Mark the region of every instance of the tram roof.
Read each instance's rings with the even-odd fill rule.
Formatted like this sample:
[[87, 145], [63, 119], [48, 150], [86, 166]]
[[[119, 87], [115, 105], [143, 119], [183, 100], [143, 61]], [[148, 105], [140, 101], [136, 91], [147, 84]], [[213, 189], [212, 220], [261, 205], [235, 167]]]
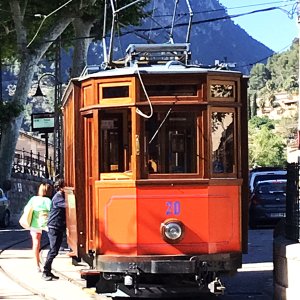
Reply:
[[97, 69], [94, 67], [90, 68], [90, 70], [88, 66], [78, 79], [80, 81], [92, 78], [122, 76], [138, 74], [138, 72], [141, 74], [186, 74], [209, 73], [219, 73], [242, 74], [238, 71], [226, 70], [215, 67], [204, 67], [200, 65], [186, 65], [182, 63], [175, 61], [170, 61], [165, 64], [157, 65], [150, 65], [144, 66], [138, 65], [126, 67], [104, 70], [99, 71], [99, 66]]

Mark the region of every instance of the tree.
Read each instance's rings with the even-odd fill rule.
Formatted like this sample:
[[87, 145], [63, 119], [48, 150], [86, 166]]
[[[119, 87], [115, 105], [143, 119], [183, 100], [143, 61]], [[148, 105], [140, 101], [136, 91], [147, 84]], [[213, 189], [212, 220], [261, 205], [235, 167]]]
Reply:
[[265, 116], [260, 117], [256, 116], [249, 120], [249, 127], [252, 128], [259, 129], [264, 126], [268, 128], [268, 130], [271, 130], [275, 128], [275, 126], [274, 121], [270, 120], [269, 117]]
[[286, 160], [285, 150], [286, 146], [282, 137], [277, 134], [274, 129], [275, 125], [273, 122], [266, 117], [264, 118], [260, 118], [256, 117], [249, 121], [249, 167], [251, 168], [259, 166], [282, 166], [286, 164]]
[[[93, 21], [86, 18], [86, 12], [92, 11], [96, 14], [103, 10], [95, 10], [95, 5], [101, 8], [104, 1], [98, 0], [71, 0], [62, 2], [57, 0], [45, 1], [41, 5], [40, 1], [32, 0], [23, 1], [19, 0], [2, 0], [0, 4], [0, 11], [1, 23], [4, 30], [0, 34], [3, 41], [2, 48], [3, 50], [2, 55], [11, 59], [16, 59], [20, 65], [16, 89], [11, 101], [19, 107], [24, 107], [27, 101], [27, 96], [32, 84], [32, 79], [35, 73], [37, 65], [50, 47], [62, 34], [73, 21], [74, 28], [77, 28], [76, 35], [89, 34], [92, 26]], [[5, 181], [10, 178], [15, 149], [23, 117], [23, 113], [12, 116], [2, 129], [2, 134], [0, 144], [0, 185]], [[85, 66], [86, 56], [86, 51], [79, 59], [76, 56], [76, 61], [80, 67], [76, 69], [76, 73]], [[37, 15], [43, 15], [42, 20], [34, 18]], [[138, 20], [138, 14], [131, 18], [134, 21]], [[82, 25], [84, 30], [78, 29]], [[139, 11], [140, 5], [135, 11]], [[83, 47], [87, 48], [87, 42]], [[130, 15], [133, 16], [133, 10]]]
[[251, 166], [256, 165], [282, 165], [286, 159], [282, 149], [285, 149], [286, 144], [295, 143], [295, 139], [297, 131], [297, 114], [291, 115], [287, 118], [282, 118], [280, 122], [276, 123], [270, 120], [266, 117], [260, 118], [256, 116], [254, 101], [260, 103], [261, 109], [265, 105], [272, 107], [279, 105], [277, 101], [275, 103], [276, 94], [280, 92], [285, 92], [291, 95], [297, 94], [299, 89], [298, 79], [299, 61], [298, 49], [299, 49], [298, 39], [295, 39], [289, 50], [279, 54], [276, 54], [269, 58], [266, 66], [261, 64], [255, 65], [251, 71], [251, 76], [249, 82], [250, 113], [249, 128], [249, 151], [250, 158], [249, 163]]
[[[5, 33], [7, 34], [4, 44], [12, 44], [15, 46], [10, 48], [11, 51], [5, 55], [16, 58], [20, 63], [20, 67], [16, 90], [11, 100], [19, 106], [25, 106], [28, 92], [31, 86], [32, 79], [36, 66], [51, 44], [65, 29], [74, 17], [60, 18], [60, 19], [55, 16], [56, 22], [51, 24], [46, 24], [48, 28], [43, 29], [43, 38], [50, 42], [41, 41], [41, 35], [29, 42], [28, 36], [32, 36], [30, 30], [33, 27], [28, 26], [29, 20], [27, 13], [29, 8], [31, 14], [37, 11], [26, 1], [11, 0], [1, 2], [1, 12], [5, 10], [7, 16], [4, 18], [7, 29]], [[22, 113], [17, 116], [13, 116], [5, 125], [2, 131], [0, 149], [0, 185], [6, 180], [10, 178], [12, 162], [14, 157], [14, 153], [23, 117]], [[30, 19], [34, 18], [32, 14]], [[47, 9], [51, 9], [48, 5]]]
[[270, 72], [272, 80], [274, 84], [274, 89], [277, 91], [285, 91], [290, 93], [294, 93], [298, 91], [298, 76], [299, 62], [298, 64], [299, 58], [298, 51], [299, 47], [298, 43], [298, 39], [295, 39], [289, 50], [279, 54], [274, 55], [270, 57], [267, 63], [266, 67]]
[[295, 111], [294, 115], [292, 115], [288, 117], [284, 117], [280, 119], [277, 128], [277, 132], [283, 139], [287, 141], [287, 145], [289, 145], [294, 143], [297, 141], [298, 127], [297, 129], [298, 121], [298, 113]]
[[250, 107], [249, 106], [250, 114], [249, 112], [250, 118], [256, 115], [257, 107], [257, 98], [260, 96], [259, 91], [263, 88], [270, 77], [268, 70], [265, 66], [266, 65], [259, 63], [261, 64], [257, 64], [251, 69], [250, 74], [248, 93], [249, 97]]
[[[86, 9], [72, 22], [75, 38], [74, 51], [73, 58], [73, 62], [71, 70], [71, 77], [78, 77], [81, 73], [86, 64], [86, 59], [89, 45], [92, 39], [81, 38], [83, 37], [96, 36], [100, 39], [103, 35], [102, 28], [104, 20], [102, 15], [99, 16], [99, 11], [104, 11], [105, 7], [104, 8], [105, 1], [97, 1], [93, 6], [88, 9]], [[137, 25], [140, 19], [147, 15], [143, 10], [146, 4], [150, 2], [150, 0], [144, 0], [139, 2], [134, 5], [130, 6], [120, 14], [118, 15], [117, 20], [121, 27], [125, 26], [129, 24], [133, 25]], [[110, 23], [112, 19], [112, 10], [109, 4], [108, 6], [107, 23]], [[123, 7], [130, 4], [135, 2], [131, 0], [123, 0], [121, 6]], [[116, 6], [115, 9], [120, 8]], [[115, 1], [115, 6], [117, 3]]]
[[297, 94], [299, 89], [298, 77], [299, 71], [299, 57], [298, 52], [299, 46], [298, 39], [295, 39], [292, 44], [289, 50], [279, 54], [276, 54], [269, 58], [266, 65], [260, 63], [255, 65], [251, 70], [250, 74], [248, 94], [249, 100], [249, 117], [251, 118], [256, 115], [257, 107], [257, 101], [259, 98], [259, 103], [262, 108], [268, 104], [272, 104], [275, 98], [276, 93], [285, 92], [292, 94]]

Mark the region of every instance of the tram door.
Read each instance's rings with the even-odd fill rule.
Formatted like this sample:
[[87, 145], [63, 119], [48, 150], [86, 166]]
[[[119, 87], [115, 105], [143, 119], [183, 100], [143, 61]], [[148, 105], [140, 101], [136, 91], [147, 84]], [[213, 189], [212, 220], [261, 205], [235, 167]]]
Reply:
[[84, 130], [85, 138], [84, 136], [85, 146], [85, 178], [86, 183], [85, 187], [86, 203], [86, 232], [87, 250], [94, 250], [96, 246], [96, 229], [95, 222], [96, 216], [94, 215], [97, 210], [95, 206], [94, 191], [94, 186], [95, 176], [94, 172], [98, 172], [96, 167], [98, 158], [95, 154], [94, 149], [98, 148], [97, 142], [95, 139], [95, 131], [97, 127], [95, 123], [98, 118], [93, 118], [93, 115], [89, 115], [84, 118]]

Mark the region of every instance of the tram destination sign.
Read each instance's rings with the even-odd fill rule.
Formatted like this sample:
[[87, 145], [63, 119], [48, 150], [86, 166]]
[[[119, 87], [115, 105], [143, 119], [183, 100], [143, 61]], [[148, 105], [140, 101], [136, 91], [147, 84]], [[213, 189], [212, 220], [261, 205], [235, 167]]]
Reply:
[[50, 133], [54, 132], [54, 123], [55, 117], [54, 112], [50, 112], [52, 113], [35, 113], [31, 114], [31, 119], [32, 131], [35, 132], [46, 133]]

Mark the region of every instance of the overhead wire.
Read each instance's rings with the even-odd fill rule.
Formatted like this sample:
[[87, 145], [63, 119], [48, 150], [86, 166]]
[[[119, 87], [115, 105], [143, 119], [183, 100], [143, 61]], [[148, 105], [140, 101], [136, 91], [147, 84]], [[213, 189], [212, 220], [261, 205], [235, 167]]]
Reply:
[[[290, 3], [282, 6], [278, 6], [265, 8], [243, 13], [231, 15], [228, 15], [220, 17], [207, 19], [203, 20], [193, 21], [192, 25], [212, 22], [230, 19], [240, 17], [257, 13], [270, 11], [278, 9], [283, 11], [286, 13], [288, 12], [282, 8], [292, 5]], [[288, 0], [284, 1], [274, 1], [272, 2], [240, 6], [236, 7], [226, 8], [228, 10], [239, 8], [246, 8], [254, 6], [261, 6], [261, 5], [293, 2], [292, 8], [289, 12], [289, 18], [292, 18], [296, 11], [297, 3], [299, 3], [294, 0]], [[151, 27], [150, 29], [144, 28], [135, 28], [131, 30], [127, 31], [122, 30], [124, 31], [119, 35], [124, 36], [132, 33], [145, 32], [150, 31], [150, 32], [159, 30], [163, 29], [166, 30], [170, 28], [170, 26], [160, 26], [159, 22], [155, 21], [160, 27]], [[51, 13], [46, 16], [41, 23], [35, 35], [31, 41], [27, 46], [28, 47], [33, 41], [37, 35], [41, 28], [45, 19], [56, 12], [64, 6], [73, 0], [70, 0], [64, 4]], [[71, 38], [66, 38], [62, 40], [69, 41], [83, 39], [97, 38], [97, 35], [91, 35], [87, 36]], [[204, 13], [211, 12], [216, 12], [221, 10], [224, 11], [224, 7], [223, 9], [210, 10], [198, 12], [194, 12], [194, 14]], [[175, 24], [174, 26], [177, 27], [187, 26], [189, 24], [186, 22], [184, 23]], [[44, 40], [45, 43], [53, 42], [55, 40]], [[155, 17], [159, 17], [157, 14]], [[167, 14], [163, 16], [168, 16]]]
[[[192, 22], [193, 26], [195, 24], [206, 23], [223, 20], [244, 16], [257, 13], [262, 12], [270, 11], [278, 9], [280, 10], [283, 8], [278, 6], [279, 7], [271, 7], [259, 10], [256, 10], [239, 14], [222, 16], [222, 17], [208, 19], [195, 21]], [[162, 26], [157, 22], [156, 22], [159, 26], [160, 27], [142, 28], [133, 28], [132, 30], [124, 31], [121, 34], [122, 36], [130, 34], [136, 32], [144, 32], [148, 31], [165, 29], [165, 30], [170, 28], [170, 26]], [[62, 40], [67, 41], [95, 38], [98, 36], [96, 35], [90, 35], [88, 36], [77, 37], [71, 38], [65, 38]], [[174, 26], [179, 27], [180, 27], [188, 25], [188, 23], [184, 22], [186, 23], [181, 23]], [[216, 9], [218, 10], [204, 11], [200, 13], [207, 12], [215, 12], [221, 9]], [[53, 40], [45, 40], [44, 42], [46, 43], [55, 41]], [[293, 6], [296, 4], [294, 0], [288, 0], [289, 2], [293, 1], [294, 2]], [[295, 10], [294, 6], [292, 10], [295, 14]], [[284, 7], [289, 5], [291, 4], [289, 4], [282, 6]], [[283, 1], [277, 1], [280, 3]], [[199, 13], [201, 12], [195, 12], [196, 13], [194, 14]], [[276, 3], [278, 2], [274, 2], [272, 3]], [[248, 6], [252, 6], [254, 5], [250, 5]], [[68, 2], [73, 1], [71, 0]], [[260, 5], [262, 4], [257, 4]]]
[[[236, 14], [232, 15], [228, 15], [216, 18], [207, 19], [203, 20], [193, 21], [192, 24], [198, 24], [217, 21], [223, 20], [230, 19], [243, 16], [250, 15], [255, 13], [264, 12], [270, 11], [278, 9], [284, 11], [282, 12], [288, 13], [289, 18], [292, 18], [295, 13], [297, 5], [298, 4], [294, 1], [290, 0], [292, 1], [284, 1], [285, 3], [288, 2], [294, 2], [292, 8], [289, 12], [283, 9], [283, 7], [286, 7], [292, 5], [290, 4], [286, 4], [282, 6], [272, 7], [256, 10], [244, 13]], [[269, 56], [261, 59], [254, 63], [249, 63], [248, 65], [240, 66], [240, 68], [251, 66], [262, 61], [264, 61], [273, 55], [279, 52], [275, 52]], [[142, 29], [136, 29], [130, 32], [127, 32], [123, 33], [123, 35], [140, 31], [144, 32], [149, 30], [144, 28]], [[171, 27], [170, 26], [166, 26], [162, 28], [157, 27], [155, 28], [151, 28], [152, 31], [164, 29], [165, 30], [166, 30]], [[175, 24], [174, 27], [179, 27], [186, 26], [189, 24], [185, 22], [186, 23]], [[282, 3], [282, 1], [278, 1], [274, 3]], [[250, 8], [250, 6], [255, 6], [253, 5], [249, 5]], [[248, 7], [248, 6], [241, 6], [244, 7]], [[264, 4], [260, 4], [258, 5], [262, 5]], [[287, 48], [288, 46], [284, 47]]]
[[[156, 0], [153, 0], [153, 4], [151, 16], [151, 22], [150, 23], [152, 28], [152, 22], [154, 22], [154, 18], [153, 18], [156, 5]], [[148, 36], [149, 41], [151, 38], [151, 33], [152, 33], [150, 29]]]
[[[262, 9], [252, 11], [248, 12], [231, 15], [226, 15], [224, 16], [207, 19], [194, 21], [193, 20], [192, 25], [194, 25], [212, 22], [230, 19], [239, 17], [253, 14], [257, 13], [270, 11], [280, 9], [278, 10], [282, 10], [282, 7], [288, 6], [289, 5], [285, 5], [281, 7], [270, 7]], [[186, 26], [189, 24], [186, 22], [182, 22], [184, 23], [174, 24], [174, 27], [181, 27]], [[151, 28], [152, 31], [155, 31], [167, 28], [168, 30], [170, 27], [171, 26], [167, 26], [163, 28], [161, 27], [157, 27]], [[142, 28], [138, 29], [135, 29], [135, 31], [149, 31], [151, 29], [146, 28]], [[133, 32], [129, 32], [124, 34], [122, 35], [125, 35]]]
[[28, 43], [27, 48], [31, 45], [37, 36], [42, 27], [43, 24], [47, 18], [51, 16], [64, 7], [68, 4], [74, 0], [70, 0], [68, 1], [50, 13], [48, 15], [44, 16], [43, 15], [43, 19], [38, 28], [38, 29], [30, 42]]
[[226, 7], [227, 10], [231, 10], [244, 8], [255, 7], [269, 5], [273, 5], [282, 3], [287, 5], [291, 5], [291, 3], [289, 4], [286, 3], [291, 2], [295, 3], [295, 0], [282, 0], [280, 1], [276, 1], [260, 3], [244, 5], [240, 6], [232, 7]]
[[250, 67], [258, 63], [265, 61], [271, 57], [276, 54], [278, 54], [290, 47], [292, 46], [292, 44], [288, 44], [290, 45], [287, 45], [280, 50], [275, 52], [268, 56], [256, 61], [255, 62], [240, 66], [240, 68]]
[[[295, 0], [288, 0], [284, 1], [280, 0], [282, 1], [268, 2], [256, 4], [247, 5], [232, 7], [224, 7], [217, 9], [205, 10], [197, 11], [193, 11], [194, 15], [199, 14], [213, 13], [221, 11], [225, 11], [238, 9], [245, 8], [255, 7], [273, 4], [285, 3], [285, 4], [288, 2], [294, 2], [295, 4]], [[164, 17], [171, 17], [174, 15], [170, 14], [158, 14], [156, 15], [153, 16], [157, 18]], [[177, 16], [186, 16], [190, 13], [187, 12], [183, 12], [185, 13], [178, 13]], [[293, 5], [291, 4], [287, 4], [288, 5]], [[221, 3], [220, 4], [223, 6]]]

